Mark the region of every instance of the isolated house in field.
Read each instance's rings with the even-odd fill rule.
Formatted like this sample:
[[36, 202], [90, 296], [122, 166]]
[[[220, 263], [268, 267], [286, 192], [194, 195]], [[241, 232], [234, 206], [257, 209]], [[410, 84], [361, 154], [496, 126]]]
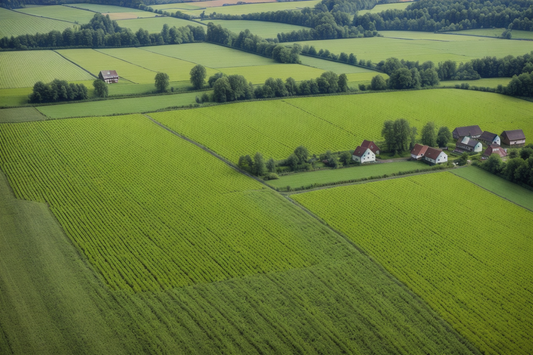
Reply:
[[486, 131], [484, 131], [478, 139], [479, 140], [487, 144], [488, 145], [497, 144], [495, 145], [500, 145], [501, 143], [500, 137], [496, 134]]
[[354, 161], [362, 163], [375, 161], [375, 154], [370, 148], [366, 148], [361, 146], [358, 146], [354, 152], [352, 158]]
[[369, 148], [375, 155], [379, 155], [380, 154], [380, 150], [378, 146], [372, 141], [370, 141], [364, 140], [362, 144], [361, 143], [361, 147], [365, 148]]
[[501, 137], [502, 143], [511, 146], [516, 145], [520, 145], [525, 144], [525, 136], [522, 130], [518, 128], [518, 130], [503, 131], [501, 135]]
[[482, 150], [482, 146], [481, 142], [478, 141], [467, 136], [466, 137], [460, 138], [457, 142], [455, 151], [460, 153], [465, 152], [481, 152]]
[[492, 144], [484, 151], [483, 156], [484, 158], [488, 158], [489, 157], [493, 154], [497, 154], [501, 157], [503, 158], [503, 157], [507, 156], [507, 152], [501, 146], [494, 144]]
[[119, 77], [115, 70], [104, 70], [100, 72], [98, 77], [102, 80], [109, 84], [112, 83], [118, 83]]
[[452, 133], [454, 139], [456, 140], [467, 136], [473, 138], [477, 138], [482, 135], [482, 131], [478, 125], [472, 125], [474, 126], [456, 127]]
[[419, 160], [423, 158], [426, 152], [429, 147], [425, 145], [415, 144], [414, 148], [411, 151], [411, 158], [417, 160]]
[[448, 161], [448, 156], [442, 150], [434, 148], [428, 147], [424, 156], [424, 160], [425, 160], [432, 164], [437, 164], [444, 163]]

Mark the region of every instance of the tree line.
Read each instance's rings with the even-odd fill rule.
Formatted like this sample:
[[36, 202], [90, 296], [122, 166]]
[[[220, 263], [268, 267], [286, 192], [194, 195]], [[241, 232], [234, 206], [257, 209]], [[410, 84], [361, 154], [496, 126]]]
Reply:
[[509, 155], [509, 159], [505, 162], [502, 161], [499, 155], [493, 153], [484, 163], [480, 164], [481, 168], [515, 183], [523, 184], [533, 188], [533, 144], [528, 144], [528, 145], [519, 150], [512, 150]]
[[[411, 127], [409, 123], [406, 119], [401, 118], [393, 121], [389, 120], [384, 122], [381, 134], [385, 142], [384, 150], [394, 154], [400, 153], [412, 150], [416, 143], [418, 132], [416, 127]], [[421, 144], [433, 147], [437, 146], [442, 147], [446, 146], [452, 138], [452, 135], [448, 127], [444, 126], [439, 128], [438, 131], [434, 122], [428, 122], [423, 127], [421, 133]]]
[[439, 31], [450, 31], [492, 27], [531, 31], [533, 30], [533, 0], [420, 0], [411, 4], [404, 10], [388, 10], [374, 14], [368, 13], [361, 16], [355, 16], [352, 23], [353, 26], [360, 26], [365, 30], [401, 30], [434, 32]]
[[49, 83], [44, 83], [40, 81], [34, 84], [32, 92], [29, 96], [29, 101], [32, 103], [40, 103], [64, 101], [84, 100], [88, 98], [88, 90], [86, 86], [82, 84], [69, 83], [66, 81], [56, 79]]
[[95, 14], [89, 23], [76, 28], [67, 28], [62, 32], [55, 30], [42, 34], [38, 33], [33, 35], [28, 34], [18, 36], [4, 37], [0, 39], [0, 48], [7, 49], [15, 49], [19, 50], [41, 48], [66, 48], [73, 47], [77, 48], [84, 47], [96, 48], [103, 47], [122, 47], [188, 43], [205, 40], [205, 32], [203, 26], [187, 26], [176, 28], [175, 26], [171, 27], [165, 24], [160, 33], [148, 33], [148, 31], [141, 28], [134, 33], [131, 29], [119, 27], [115, 20], [110, 20], [109, 15]]

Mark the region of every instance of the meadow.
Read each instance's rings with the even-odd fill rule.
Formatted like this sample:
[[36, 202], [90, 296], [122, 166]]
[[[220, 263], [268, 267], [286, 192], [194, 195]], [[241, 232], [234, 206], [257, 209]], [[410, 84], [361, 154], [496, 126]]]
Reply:
[[[332, 71], [338, 74], [363, 73], [370, 73], [374, 75], [380, 74], [378, 72], [355, 66], [332, 61], [322, 59], [313, 57], [305, 56], [301, 55], [300, 58], [302, 64], [305, 65], [321, 69], [327, 71]], [[386, 75], [387, 74], [381, 74]]]
[[277, 63], [263, 66], [247, 66], [239, 67], [219, 68], [217, 69], [228, 75], [243, 75], [247, 81], [250, 81], [254, 84], [262, 84], [269, 78], [275, 78], [273, 79], [281, 78], [284, 82], [287, 78], [291, 77], [297, 81], [312, 79], [319, 77], [324, 71], [316, 68], [298, 64], [281, 64]]
[[6, 9], [0, 7], [0, 37], [24, 35], [24, 34], [47, 33], [53, 30], [62, 31], [67, 28], [73, 26], [73, 24], [61, 21], [32, 16]]
[[88, 80], [92, 79], [91, 75], [79, 67], [75, 65], [53, 51], [15, 51], [11, 52], [0, 52], [0, 68], [9, 68], [9, 70], [2, 70], [2, 74], [0, 77], [0, 88], [13, 88], [32, 87], [37, 81], [50, 82], [55, 79], [66, 80], [70, 82], [75, 81]]
[[28, 87], [24, 88], [18, 88], [0, 89], [0, 107], [8, 107], [19, 106], [28, 104], [28, 96], [32, 93], [32, 88]]
[[65, 5], [70, 7], [84, 9], [94, 12], [99, 13], [107, 13], [111, 14], [112, 13], [134, 12], [140, 14], [137, 16], [144, 16], [146, 13], [146, 16], [151, 17], [155, 16], [155, 14], [150, 12], [128, 7], [124, 7], [111, 5], [107, 5], [87, 3], [77, 3], [75, 4], [71, 4]]
[[[492, 28], [488, 29], [477, 29], [457, 31], [451, 32], [446, 32], [449, 34], [463, 35], [476, 36], [497, 37], [495, 38], [501, 37], [502, 33], [507, 29], [504, 28]], [[533, 40], [533, 32], [529, 31], [516, 30], [512, 30], [512, 39], [524, 39]]]
[[212, 22], [217, 25], [221, 25], [222, 27], [226, 28], [235, 33], [239, 33], [244, 30], [248, 29], [255, 35], [257, 35], [263, 38], [277, 38], [277, 33], [289, 33], [293, 31], [298, 31], [307, 27], [305, 27], [294, 25], [279, 23], [260, 21], [232, 20], [213, 20], [209, 19], [204, 21], [205, 24]]
[[18, 12], [24, 13], [30, 15], [37, 16], [75, 23], [80, 24], [84, 24], [88, 23], [93, 18], [94, 14], [92, 12], [61, 5], [49, 5], [47, 6], [33, 6], [15, 10]]
[[475, 86], [482, 87], [497, 88], [498, 85], [507, 86], [512, 78], [504, 77], [499, 78], [484, 78], [476, 80], [459, 80], [441, 81], [439, 86], [453, 87], [456, 85], [460, 85], [466, 82], [471, 87]]
[[388, 10], [403, 10], [413, 2], [401, 2], [399, 3], [381, 4], [375, 5], [372, 9], [368, 10], [361, 10], [357, 12], [357, 16], [361, 16], [367, 13], [379, 13]]
[[530, 297], [533, 290], [533, 263], [531, 258], [532, 236], [531, 223], [533, 213], [450, 173], [437, 173], [351, 186], [333, 188], [290, 196], [316, 214], [330, 225], [344, 234], [422, 298], [458, 331], [475, 344], [482, 353], [531, 354], [533, 345], [529, 340], [533, 330], [533, 304]]
[[171, 17], [154, 17], [150, 18], [128, 19], [121, 20], [117, 18], [117, 24], [121, 27], [128, 28], [135, 32], [137, 32], [141, 28], [148, 31], [150, 33], [161, 33], [164, 24], [166, 24], [170, 27], [176, 26], [177, 28], [187, 26], [199, 26], [199, 24], [195, 22]]
[[205, 11], [205, 16], [215, 12], [218, 14], [239, 15], [253, 13], [257, 13], [273, 11], [294, 10], [302, 9], [306, 7], [310, 7], [312, 8], [321, 0], [310, 0], [306, 1], [282, 2], [273, 2], [253, 4], [236, 5], [228, 6], [208, 7], [204, 9], [194, 10], [189, 10], [181, 11], [193, 16], [199, 17], [201, 13]]
[[446, 126], [451, 130], [458, 126], [478, 124], [483, 130], [500, 133], [504, 130], [521, 128], [527, 137], [533, 135], [533, 103], [502, 95], [473, 91], [450, 89], [427, 90], [318, 97], [290, 98], [279, 100], [249, 102], [181, 111], [155, 113], [153, 117], [174, 130], [199, 142], [232, 161], [237, 162], [240, 156], [260, 152], [267, 158], [282, 159], [287, 158], [298, 145], [305, 145], [312, 154], [323, 154], [326, 150], [339, 151], [353, 149], [365, 139], [378, 141], [382, 140], [381, 133], [384, 121], [405, 118], [420, 131], [428, 121], [434, 121], [437, 127]]

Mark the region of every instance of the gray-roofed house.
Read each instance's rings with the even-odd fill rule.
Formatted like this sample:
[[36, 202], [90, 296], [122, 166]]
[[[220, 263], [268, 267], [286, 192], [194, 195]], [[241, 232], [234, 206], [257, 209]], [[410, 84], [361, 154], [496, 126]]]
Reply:
[[501, 138], [502, 142], [503, 143], [510, 146], [514, 145], [518, 145], [525, 144], [525, 136], [522, 130], [518, 129], [519, 130], [513, 130], [505, 131], [501, 134]]
[[102, 80], [109, 84], [110, 83], [118, 83], [119, 77], [116, 71], [114, 70], [102, 70], [104, 71], [100, 71], [98, 78]]
[[456, 140], [467, 136], [473, 138], [478, 138], [482, 133], [482, 131], [478, 125], [472, 125], [474, 126], [456, 127], [452, 133], [454, 139]]
[[500, 137], [496, 134], [486, 131], [484, 131], [478, 139], [479, 140], [485, 143], [490, 146], [491, 145], [493, 144], [500, 145], [501, 143]]
[[481, 142], [478, 141], [467, 136], [458, 140], [456, 144], [456, 149], [455, 151], [461, 152], [461, 153], [465, 151], [468, 152], [481, 152], [482, 150], [482, 146]]

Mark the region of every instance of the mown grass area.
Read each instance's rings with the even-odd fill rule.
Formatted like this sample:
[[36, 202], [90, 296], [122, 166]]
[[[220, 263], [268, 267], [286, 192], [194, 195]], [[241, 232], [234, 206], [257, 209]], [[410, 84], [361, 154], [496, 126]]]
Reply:
[[[507, 29], [503, 28], [490, 28], [488, 29], [477, 29], [465, 30], [450, 32], [446, 32], [449, 34], [470, 35], [473, 36], [478, 36], [497, 37], [495, 38], [501, 37], [502, 33]], [[526, 39], [533, 40], [533, 32], [529, 31], [516, 30], [512, 30], [512, 39]]]
[[306, 29], [306, 27], [294, 25], [262, 21], [229, 20], [209, 20], [204, 21], [205, 24], [212, 22], [217, 25], [221, 25], [222, 27], [226, 28], [235, 33], [239, 33], [248, 29], [255, 35], [265, 38], [277, 38], [277, 33], [289, 33], [293, 31], [298, 31], [302, 29]]
[[388, 10], [403, 10], [413, 2], [401, 2], [399, 3], [381, 4], [375, 5], [372, 9], [368, 10], [361, 10], [357, 12], [357, 16], [361, 16], [367, 13], [371, 13], [373, 14], [382, 12]]
[[79, 24], [84, 24], [88, 23], [93, 18], [94, 14], [88, 11], [77, 9], [71, 7], [59, 5], [50, 5], [48, 6], [43, 6], [33, 7], [18, 9], [16, 11], [27, 14], [60, 20], [66, 21]]
[[204, 9], [194, 10], [187, 10], [181, 11], [199, 17], [201, 13], [205, 11], [205, 16], [215, 12], [219, 14], [242, 15], [243, 14], [267, 12], [272, 11], [295, 10], [309, 7], [313, 8], [321, 0], [310, 0], [306, 1], [282, 2], [275, 2], [254, 4], [234, 5], [230, 6], [208, 7]]
[[6, 107], [19, 106], [28, 104], [28, 95], [30, 95], [32, 91], [32, 88], [17, 88], [13, 89], [0, 89], [0, 107]]
[[[531, 52], [531, 43], [527, 41], [511, 41], [496, 39], [473, 37], [478, 40], [473, 40], [467, 36], [459, 36], [440, 34], [434, 35], [441, 38], [445, 36], [450, 38], [446, 40], [416, 39], [416, 37], [427, 37], [432, 34], [413, 32], [413, 39], [383, 37], [308, 41], [296, 42], [302, 45], [314, 46], [316, 50], [327, 49], [334, 54], [347, 53], [354, 53], [358, 59], [370, 60], [376, 63], [391, 57], [419, 62], [432, 61], [436, 64], [448, 60], [459, 62], [466, 62], [472, 59], [493, 56], [502, 58], [508, 55], [518, 56]], [[393, 34], [385, 35], [386, 36], [395, 36]]]
[[2, 74], [0, 77], [0, 88], [15, 88], [32, 87], [37, 81], [50, 82], [55, 79], [66, 80], [70, 82], [77, 81], [94, 79], [92, 76], [81, 68], [73, 64], [53, 51], [14, 51], [12, 52], [0, 52], [0, 67], [4, 69], [9, 68], [8, 70], [2, 70]]
[[247, 66], [239, 67], [219, 68], [217, 69], [228, 75], [243, 75], [247, 81], [250, 81], [254, 84], [262, 84], [269, 78], [281, 78], [284, 82], [287, 78], [291, 77], [297, 81], [312, 79], [319, 77], [324, 71], [320, 69], [298, 64], [281, 64], [277, 63], [275, 64], [260, 66]]
[[71, 103], [37, 107], [38, 110], [49, 118], [62, 118], [86, 116], [101, 116], [155, 111], [171, 107], [177, 107], [191, 105], [196, 103], [195, 98], [203, 93], [194, 92], [168, 95], [159, 95], [142, 97], [138, 97], [87, 102]]
[[460, 85], [466, 82], [470, 87], [475, 86], [482, 87], [497, 88], [498, 85], [507, 86], [512, 78], [501, 77], [503, 78], [484, 78], [476, 80], [463, 80], [441, 81], [439, 86], [452, 87], [456, 85]]
[[24, 108], [14, 108], [4, 109], [0, 110], [0, 123], [9, 123], [26, 122], [44, 120], [47, 118], [41, 114], [38, 110], [32, 107], [26, 107]]
[[341, 63], [322, 59], [313, 57], [303, 56], [303, 54], [300, 58], [302, 64], [313, 67], [321, 69], [327, 71], [332, 71], [338, 74], [361, 73], [373, 73], [375, 76], [378, 72], [359, 67]]
[[234, 162], [238, 161], [239, 156], [260, 152], [267, 158], [283, 159], [289, 156], [298, 145], [305, 145], [312, 154], [323, 154], [326, 150], [341, 151], [353, 149], [365, 139], [377, 141], [382, 140], [381, 133], [384, 121], [405, 118], [420, 131], [428, 121], [434, 121], [437, 127], [448, 126], [451, 132], [457, 126], [478, 125], [484, 130], [500, 133], [504, 130], [522, 128], [526, 136], [533, 136], [533, 103], [502, 95], [467, 90], [445, 89], [426, 90], [319, 97], [294, 98], [279, 100], [249, 102], [175, 112], [156, 113], [153, 117], [182, 134], [199, 142]]
[[389, 174], [408, 171], [413, 171], [418, 169], [423, 170], [430, 170], [430, 166], [421, 162], [409, 161], [387, 163], [365, 164], [355, 167], [350, 167], [339, 169], [331, 169], [307, 172], [291, 174], [283, 176], [276, 180], [268, 180], [268, 184], [278, 188], [284, 188], [288, 186], [292, 188], [306, 187], [315, 184], [324, 184], [350, 180], [360, 179], [381, 176], [385, 174]]
[[533, 191], [527, 189], [477, 167], [468, 167], [451, 171], [456, 175], [464, 178], [500, 196], [526, 208], [533, 210]]
[[118, 26], [131, 29], [133, 32], [137, 32], [141, 28], [148, 31], [150, 33], [161, 33], [164, 24], [167, 24], [170, 28], [176, 26], [174, 27], [195, 26], [195, 27], [200, 25], [195, 22], [171, 17], [151, 17], [153, 18], [130, 19], [121, 20], [117, 20]]
[[17, 36], [26, 34], [47, 33], [53, 30], [62, 31], [67, 28], [72, 26], [74, 24], [60, 21], [31, 16], [14, 11], [6, 9], [0, 7], [0, 37], [13, 36]]
[[533, 288], [533, 261], [531, 254], [533, 243], [533, 212], [509, 202], [465, 180], [446, 172], [321, 190], [290, 196], [316, 214], [334, 228], [342, 232], [422, 298], [458, 331], [471, 341], [484, 353], [530, 354], [533, 350], [530, 339], [533, 332], [533, 304], [529, 301]]
[[360, 73], [355, 73], [347, 74], [349, 85], [351, 87], [358, 90], [358, 84], [361, 84], [370, 85], [371, 83], [372, 78], [378, 75], [382, 76], [385, 80], [389, 77], [387, 74], [369, 71], [370, 72]]
[[209, 43], [188, 43], [188, 44], [145, 47], [141, 49], [196, 63], [212, 68], [235, 67], [275, 64], [274, 60], [253, 54]]

